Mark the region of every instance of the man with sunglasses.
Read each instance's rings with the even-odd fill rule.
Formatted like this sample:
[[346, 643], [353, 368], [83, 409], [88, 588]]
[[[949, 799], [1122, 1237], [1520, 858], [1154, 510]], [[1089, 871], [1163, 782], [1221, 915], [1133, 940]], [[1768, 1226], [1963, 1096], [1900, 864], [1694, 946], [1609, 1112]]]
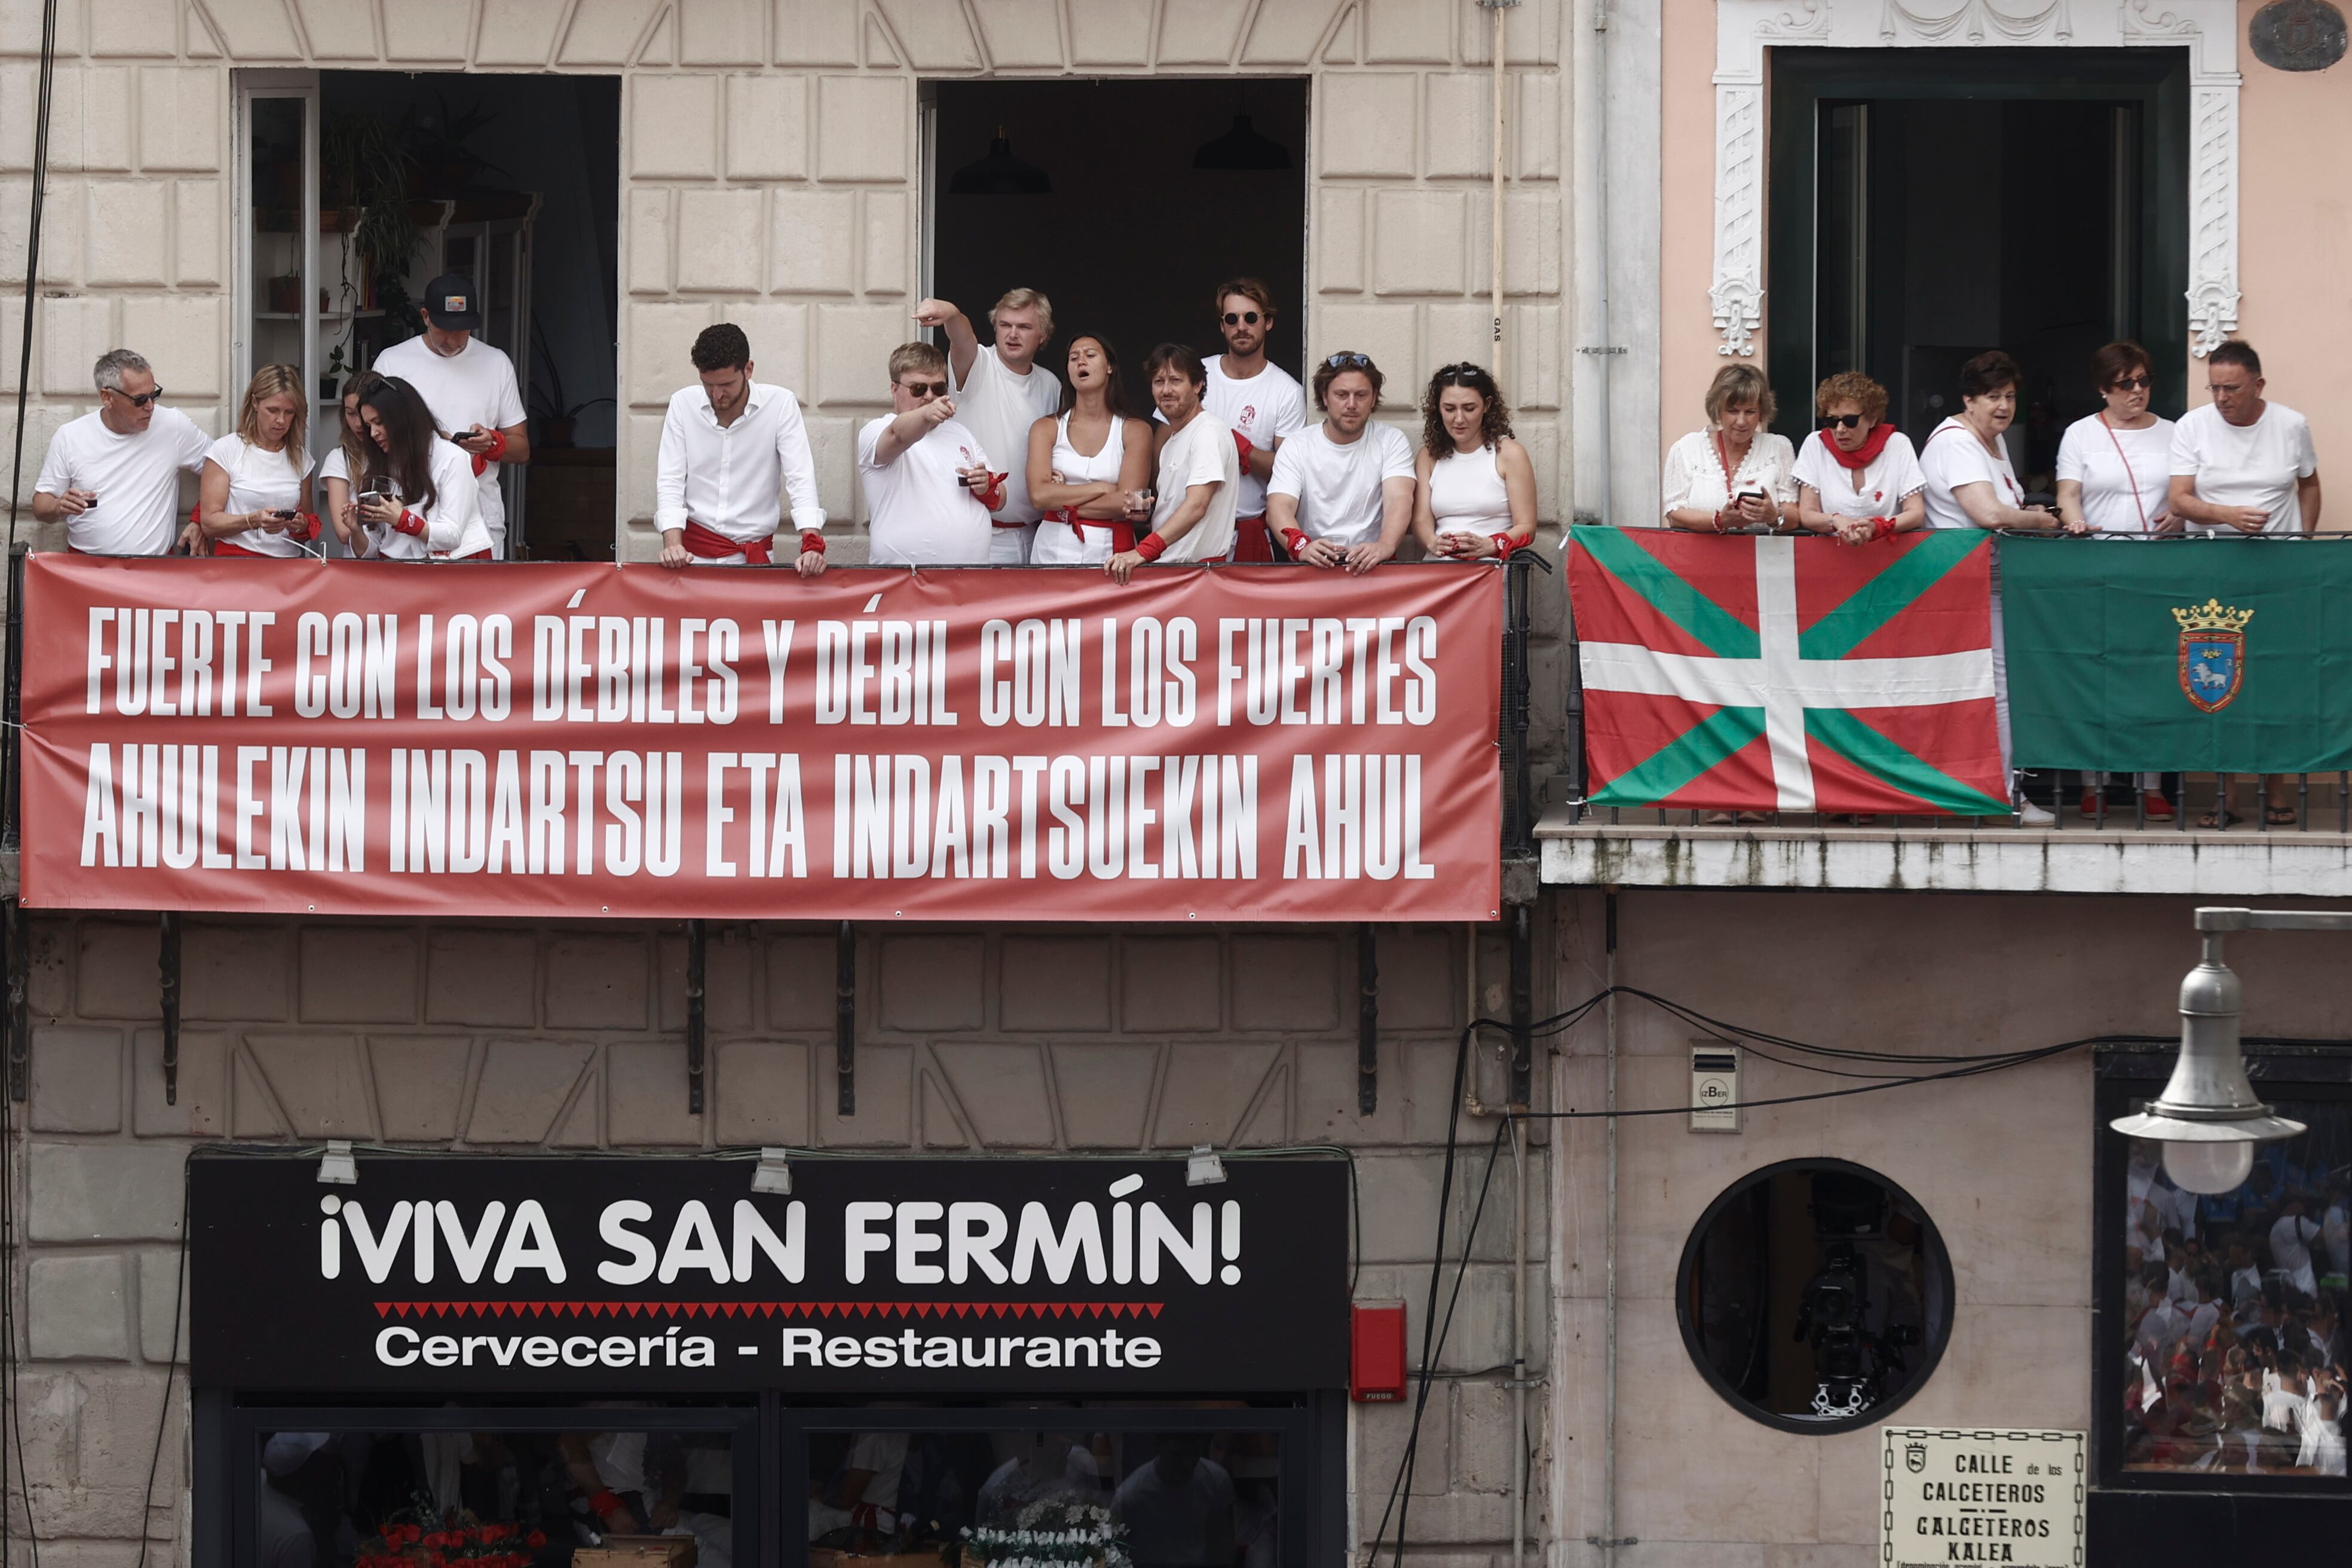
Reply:
[[1266, 485], [1282, 442], [1307, 426], [1304, 391], [1297, 379], [1266, 359], [1265, 347], [1276, 313], [1268, 287], [1256, 278], [1238, 277], [1221, 284], [1216, 292], [1218, 318], [1227, 352], [1207, 362], [1203, 407], [1234, 430], [1242, 458], [1238, 493], [1234, 560], [1269, 562], [1275, 559], [1265, 521]]
[[1368, 354], [1345, 351], [1330, 354], [1316, 367], [1312, 379], [1315, 400], [1326, 418], [1284, 444], [1267, 487], [1269, 521], [1297, 562], [1318, 567], [1342, 566], [1351, 574], [1361, 574], [1392, 557], [1412, 521], [1417, 487], [1412, 443], [1402, 430], [1372, 420], [1385, 378]]
[[956, 417], [956, 405], [950, 397], [948, 357], [934, 344], [912, 341], [893, 351], [888, 363], [893, 413], [870, 421], [857, 435], [857, 466], [867, 500], [870, 562], [881, 565], [982, 565], [990, 563], [994, 510], [1003, 504], [1006, 475], [993, 468], [978, 437]]
[[184, 533], [179, 525], [179, 475], [200, 471], [212, 440], [187, 416], [161, 404], [164, 395], [143, 356], [118, 348], [99, 358], [93, 371], [100, 406], [60, 427], [49, 444], [32, 500], [35, 520], [43, 522], [64, 521], [69, 550], [90, 554], [159, 556], [169, 554]]
[[1024, 461], [1030, 431], [1038, 419], [1054, 416], [1060, 406], [1061, 382], [1051, 371], [1037, 368], [1034, 358], [1054, 337], [1051, 300], [1034, 289], [1016, 288], [1004, 294], [991, 310], [993, 344], [981, 345], [966, 313], [949, 301], [933, 298], [921, 300], [913, 317], [919, 325], [945, 330], [951, 393], [958, 401], [961, 419], [988, 450], [1008, 463], [1000, 501], [992, 506], [993, 528], [989, 561], [997, 564], [1025, 564], [1042, 512], [1029, 498]]

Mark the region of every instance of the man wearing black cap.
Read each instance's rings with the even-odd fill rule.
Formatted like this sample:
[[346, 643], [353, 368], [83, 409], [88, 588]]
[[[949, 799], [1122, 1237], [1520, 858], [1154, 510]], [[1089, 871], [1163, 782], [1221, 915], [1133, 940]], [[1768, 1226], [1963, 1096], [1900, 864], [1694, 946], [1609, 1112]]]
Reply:
[[513, 364], [502, 351], [473, 337], [482, 321], [478, 297], [469, 279], [444, 274], [427, 285], [420, 310], [423, 333], [383, 351], [372, 367], [377, 374], [406, 380], [424, 399], [440, 430], [472, 456], [481, 488], [480, 510], [499, 559], [508, 558], [505, 512], [498, 481], [501, 464], [530, 461], [527, 419]]

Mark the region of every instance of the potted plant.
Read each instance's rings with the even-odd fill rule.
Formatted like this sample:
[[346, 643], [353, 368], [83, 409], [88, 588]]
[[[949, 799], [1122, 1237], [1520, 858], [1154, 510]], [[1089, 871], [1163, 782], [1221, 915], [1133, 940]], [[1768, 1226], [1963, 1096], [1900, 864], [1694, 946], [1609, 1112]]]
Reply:
[[[320, 161], [324, 204], [340, 211], [345, 234], [343, 293], [355, 301], [370, 285], [383, 314], [383, 343], [401, 341], [418, 330], [404, 282], [424, 239], [411, 209], [408, 187], [415, 162], [392, 129], [375, 115], [357, 111], [330, 119], [321, 135]], [[351, 272], [355, 258], [362, 275], [355, 280]]]
[[614, 402], [612, 397], [600, 397], [575, 403], [568, 402], [561, 372], [536, 315], [531, 322], [533, 342], [544, 376], [534, 375], [530, 396], [530, 411], [534, 422], [533, 439], [534, 447], [568, 448], [574, 445], [577, 416], [600, 404]]

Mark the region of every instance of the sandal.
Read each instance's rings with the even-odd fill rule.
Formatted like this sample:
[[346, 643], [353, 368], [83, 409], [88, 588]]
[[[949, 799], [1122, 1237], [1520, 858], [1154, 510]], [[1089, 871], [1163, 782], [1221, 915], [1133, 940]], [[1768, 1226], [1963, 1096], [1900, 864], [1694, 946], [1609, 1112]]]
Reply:
[[2266, 806], [2264, 810], [2264, 822], [2267, 826], [2294, 826], [2299, 824], [2299, 815], [2295, 808], [2281, 806]]
[[2227, 824], [2242, 823], [2244, 819], [2242, 815], [2231, 810], [2218, 809], [2200, 815], [2197, 825], [2202, 829], [2218, 829]]
[[1741, 824], [1764, 824], [1769, 819], [1765, 812], [1749, 810], [1738, 812], [1737, 821]]
[[1707, 814], [1703, 820], [1703, 826], [1733, 826], [1735, 822], [1733, 814], [1727, 811], [1715, 811]]

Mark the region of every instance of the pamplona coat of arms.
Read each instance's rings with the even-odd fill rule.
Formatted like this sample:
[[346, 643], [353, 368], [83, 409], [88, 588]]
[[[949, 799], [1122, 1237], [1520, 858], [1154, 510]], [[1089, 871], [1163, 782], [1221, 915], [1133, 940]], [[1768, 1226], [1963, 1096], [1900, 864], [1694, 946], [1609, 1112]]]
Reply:
[[2180, 628], [2178, 668], [2180, 688], [2187, 700], [2202, 712], [2217, 712], [2237, 698], [2243, 684], [2245, 627], [2256, 612], [2221, 605], [2210, 597], [2203, 606], [2175, 607], [2171, 610]]

